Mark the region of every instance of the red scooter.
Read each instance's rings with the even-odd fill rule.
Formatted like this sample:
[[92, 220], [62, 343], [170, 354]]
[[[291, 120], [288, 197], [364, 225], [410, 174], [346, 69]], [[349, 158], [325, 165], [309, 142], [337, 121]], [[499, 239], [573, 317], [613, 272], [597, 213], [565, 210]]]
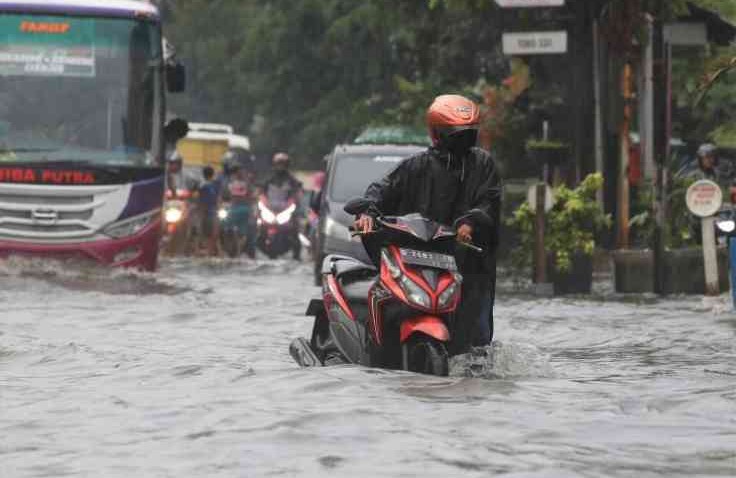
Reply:
[[[433, 375], [446, 376], [449, 371], [447, 346], [451, 338], [452, 323], [461, 299], [462, 277], [458, 271], [454, 255], [457, 246], [456, 231], [416, 214], [399, 217], [377, 217], [376, 231], [362, 236], [363, 242], [377, 268], [348, 257], [333, 255], [326, 258], [322, 267], [323, 295], [309, 304], [307, 315], [315, 317], [311, 340], [300, 338], [292, 342], [289, 353], [302, 366], [318, 366], [345, 363], [404, 370]], [[345, 208], [346, 212], [356, 215], [365, 212], [371, 206], [366, 200], [352, 200]]]

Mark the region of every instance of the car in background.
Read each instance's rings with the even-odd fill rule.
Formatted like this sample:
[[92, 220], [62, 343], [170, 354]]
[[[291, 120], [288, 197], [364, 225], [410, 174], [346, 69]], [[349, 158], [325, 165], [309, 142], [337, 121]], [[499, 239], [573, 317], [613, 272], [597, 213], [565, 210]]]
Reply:
[[427, 146], [419, 145], [402, 145], [354, 144], [337, 146], [327, 158], [327, 179], [320, 202], [317, 241], [314, 248], [315, 274], [315, 283], [321, 283], [321, 269], [324, 258], [331, 254], [342, 254], [369, 263], [370, 261], [360, 241], [351, 239], [349, 228], [355, 219], [343, 211], [346, 202], [353, 198], [362, 196], [371, 183], [382, 178], [399, 164], [402, 160], [425, 150]]

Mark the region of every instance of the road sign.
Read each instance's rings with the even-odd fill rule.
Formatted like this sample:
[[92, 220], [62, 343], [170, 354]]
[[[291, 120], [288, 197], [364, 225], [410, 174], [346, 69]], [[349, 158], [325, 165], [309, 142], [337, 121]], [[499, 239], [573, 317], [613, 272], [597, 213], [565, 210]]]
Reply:
[[[532, 212], [536, 212], [537, 202], [537, 194], [538, 186], [535, 184], [529, 188], [527, 195], [527, 200], [530, 208]], [[545, 212], [549, 212], [554, 205], [554, 199], [551, 186], [547, 185], [545, 188], [546, 193], [545, 196]]]
[[553, 54], [563, 54], [567, 52], [568, 46], [568, 35], [566, 31], [551, 31], [547, 32], [503, 33], [503, 52], [507, 55], [530, 55]]
[[698, 181], [691, 185], [687, 191], [686, 196], [687, 206], [691, 213], [702, 218], [712, 216], [721, 208], [723, 201], [723, 195], [719, 186], [715, 182], [704, 179]]
[[565, 5], [565, 0], [496, 0], [496, 2], [500, 7], [505, 8], [524, 8], [547, 7], [557, 7]]

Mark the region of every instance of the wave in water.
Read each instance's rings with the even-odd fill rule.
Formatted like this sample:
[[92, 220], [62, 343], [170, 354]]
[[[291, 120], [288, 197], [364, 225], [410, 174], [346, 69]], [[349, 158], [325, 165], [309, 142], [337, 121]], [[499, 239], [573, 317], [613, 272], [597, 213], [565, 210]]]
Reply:
[[0, 277], [37, 280], [73, 291], [98, 292], [114, 295], [174, 295], [186, 292], [191, 289], [175, 284], [173, 280], [168, 280], [156, 273], [149, 273], [131, 269], [113, 269], [90, 262], [75, 260], [62, 260], [33, 257], [12, 256], [0, 261]]
[[491, 346], [475, 348], [469, 353], [452, 357], [450, 365], [450, 376], [489, 379], [522, 378], [532, 378], [549, 377], [553, 375], [550, 363], [550, 355], [543, 352], [533, 345], [513, 342], [503, 343], [495, 340]]

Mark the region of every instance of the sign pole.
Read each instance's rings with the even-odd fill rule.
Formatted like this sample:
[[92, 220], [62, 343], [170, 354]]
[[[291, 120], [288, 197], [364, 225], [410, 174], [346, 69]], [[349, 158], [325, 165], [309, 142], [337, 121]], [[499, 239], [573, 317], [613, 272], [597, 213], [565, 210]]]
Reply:
[[686, 196], [687, 206], [691, 213], [701, 218], [702, 241], [705, 275], [706, 295], [715, 296], [720, 294], [720, 289], [717, 258], [717, 247], [715, 233], [715, 215], [720, 209], [723, 203], [723, 195], [719, 185], [709, 180], [699, 180], [689, 187]]
[[535, 214], [535, 245], [534, 249], [535, 263], [534, 273], [535, 289], [536, 295], [546, 297], [552, 296], [554, 292], [552, 284], [548, 282], [549, 276], [549, 271], [547, 265], [547, 252], [545, 243], [546, 213], [553, 207], [554, 199], [550, 188], [547, 183], [543, 181], [531, 187], [529, 191], [527, 200], [530, 207]]
[[536, 284], [547, 284], [546, 250], [545, 247], [545, 214], [546, 184], [542, 182], [537, 185], [536, 196], [536, 234], [535, 238], [536, 246]]
[[711, 296], [719, 296], [720, 290], [715, 231], [715, 218], [712, 216], [701, 219], [703, 251], [705, 271], [706, 291], [706, 295]]

